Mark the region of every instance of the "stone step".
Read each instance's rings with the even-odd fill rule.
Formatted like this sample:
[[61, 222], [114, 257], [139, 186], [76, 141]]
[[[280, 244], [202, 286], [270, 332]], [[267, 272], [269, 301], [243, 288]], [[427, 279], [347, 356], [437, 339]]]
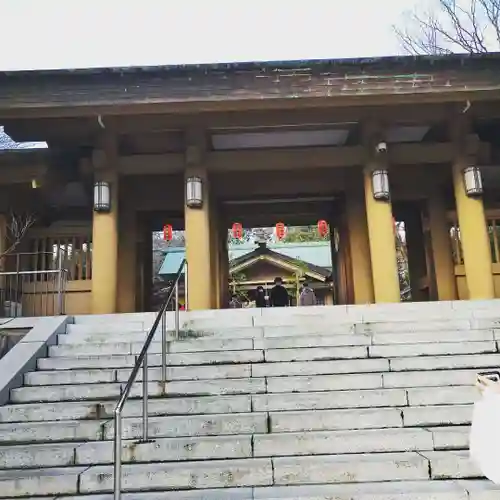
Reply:
[[487, 329], [475, 330], [450, 330], [401, 333], [376, 333], [372, 335], [372, 345], [379, 345], [407, 344], [412, 343], [432, 343], [437, 341], [442, 342], [462, 342], [485, 341], [499, 340], [499, 334], [500, 330]]
[[[267, 487], [208, 490], [189, 490], [185, 491], [142, 493], [137, 492], [123, 495], [123, 500], [333, 500], [396, 500], [497, 500], [500, 493], [500, 486], [484, 480], [466, 480], [444, 481], [407, 481], [343, 484], [331, 485], [291, 486], [275, 486]], [[113, 500], [112, 494], [98, 494], [83, 497], [79, 496], [70, 496], [58, 497], [58, 500]], [[37, 497], [29, 500], [56, 500], [52, 497]]]
[[[271, 459], [247, 459], [243, 460], [206, 461], [158, 464], [146, 464], [124, 465], [123, 470], [122, 483], [124, 491], [136, 490], [175, 489], [192, 489], [253, 486], [265, 486], [273, 484], [273, 473]], [[80, 493], [110, 492], [113, 487], [112, 466], [95, 466], [89, 468], [80, 475]]]
[[287, 411], [271, 412], [269, 415], [269, 429], [271, 433], [320, 431], [329, 430], [364, 429], [375, 428], [379, 429], [384, 428], [397, 428], [403, 426], [402, 412], [400, 408], [379, 408], [375, 409], [348, 409], [295, 411]]
[[[207, 338], [203, 337], [186, 340], [178, 340], [174, 341], [172, 337], [168, 337], [167, 349], [169, 353], [186, 352], [219, 351], [229, 350], [227, 351], [249, 350], [253, 349], [254, 340], [250, 338], [234, 339], [229, 338], [227, 339]], [[142, 346], [146, 337], [139, 337], [135, 338], [128, 334], [117, 337], [113, 336], [100, 338], [88, 337], [90, 338], [63, 334], [58, 336], [58, 345], [78, 345], [80, 346], [88, 344], [94, 345], [131, 343], [129, 344], [134, 344], [134, 350], [138, 349], [135, 346]], [[152, 344], [151, 348], [161, 353], [161, 334], [159, 338], [156, 337]]]
[[[486, 481], [467, 481], [407, 481], [328, 485], [294, 486], [278, 486], [259, 488], [255, 488], [253, 494], [253, 500], [388, 500], [497, 500], [500, 493], [500, 487]], [[99, 498], [94, 500], [111, 500], [113, 499]], [[477, 492], [482, 496], [476, 496]]]
[[461, 478], [474, 478], [481, 477], [480, 473], [470, 460], [468, 451], [459, 452], [455, 451], [423, 451], [418, 453], [414, 452], [399, 453], [382, 453], [358, 455], [344, 455], [292, 457], [278, 457], [273, 459], [275, 485], [291, 485], [345, 482], [394, 481]]
[[388, 358], [425, 356], [435, 356], [444, 355], [449, 356], [467, 354], [495, 353], [499, 351], [498, 346], [498, 342], [490, 340], [489, 341], [455, 342], [436, 342], [430, 343], [377, 345], [369, 346], [368, 348], [370, 357], [381, 357]]
[[273, 458], [274, 478], [274, 485], [291, 485], [331, 483], [357, 483], [373, 481], [406, 481], [425, 480], [429, 479], [429, 461], [418, 453], [412, 452], [404, 453], [386, 453], [355, 455], [333, 455]]
[[391, 371], [405, 371], [428, 370], [452, 370], [468, 368], [500, 368], [500, 354], [486, 354], [455, 355], [457, 356], [411, 357], [399, 358], [390, 360], [390, 365]]
[[126, 333], [131, 332], [145, 332], [149, 329], [143, 321], [136, 321], [124, 320], [120, 321], [120, 317], [116, 316], [115, 318], [110, 318], [110, 321], [104, 322], [91, 322], [84, 324], [66, 324], [66, 334], [105, 334], [105, 335]]
[[[170, 491], [142, 492], [126, 493], [122, 494], [122, 500], [253, 500], [253, 488], [225, 488], [223, 489], [184, 490]], [[113, 494], [96, 494], [98, 495], [72, 496], [57, 497], [57, 500], [114, 500]], [[36, 500], [48, 500], [46, 497], [42, 499], [33, 499]]]
[[[319, 391], [394, 388], [412, 388], [446, 386], [472, 386], [475, 382], [477, 370], [441, 370], [439, 371], [428, 371], [372, 373], [362, 373], [298, 376], [292, 375], [286, 376], [266, 377], [267, 392], [271, 393]], [[314, 369], [310, 368], [310, 372]]]
[[[248, 435], [191, 437], [153, 439], [146, 442], [136, 441], [123, 441], [122, 463], [168, 462], [174, 461], [252, 458], [252, 437]], [[39, 444], [8, 446], [0, 446], [0, 469], [21, 469], [43, 467], [60, 467], [78, 465], [112, 464], [114, 460], [113, 453], [113, 441], [91, 441], [85, 443]]]
[[302, 455], [359, 454], [416, 451], [434, 450], [433, 434], [425, 429], [364, 429], [362, 430], [303, 432], [297, 433], [275, 433], [263, 435], [254, 435], [254, 457], [277, 457]]
[[338, 391], [326, 389], [324, 392], [294, 392], [270, 394], [257, 394], [252, 396], [252, 407], [254, 411], [289, 411], [358, 408], [383, 407], [398, 407], [407, 405], [407, 395], [405, 389], [384, 389], [366, 390], [363, 387], [362, 390], [346, 390]]
[[[26, 374], [24, 379], [26, 385], [34, 386], [39, 385], [63, 385], [120, 382], [127, 382], [131, 373], [131, 369], [121, 369], [115, 370], [95, 369], [93, 370], [73, 370], [61, 371], [63, 370], [30, 372]], [[251, 365], [247, 364], [236, 364], [232, 365], [226, 365], [179, 366], [176, 367], [168, 366], [166, 372], [167, 380], [198, 380], [213, 379], [236, 378], [247, 378], [251, 377]], [[148, 368], [148, 376], [151, 381], [160, 381], [162, 376], [160, 368]], [[143, 375], [141, 369], [136, 380], [141, 381]]]
[[[65, 401], [67, 402], [19, 404], [0, 406], [0, 422], [4, 423], [11, 422], [22, 422], [107, 419], [114, 417], [114, 409], [117, 401], [77, 402]], [[239, 395], [223, 396], [214, 396], [167, 398], [150, 399], [148, 405], [149, 416], [164, 415], [185, 415], [200, 414], [245, 413], [251, 411], [251, 395]], [[129, 399], [124, 407], [123, 412], [123, 417], [135, 417], [142, 416], [142, 401], [135, 399]]]
[[16, 470], [0, 471], [0, 498], [15, 497], [13, 498], [25, 497], [32, 498], [36, 495], [40, 495], [44, 496], [53, 495], [76, 494], [78, 491], [79, 477], [88, 467], [66, 467], [62, 468], [52, 468], [28, 470]]
[[[221, 435], [263, 433], [267, 432], [267, 413], [243, 413], [241, 414], [222, 414], [182, 416], [150, 417], [148, 423], [148, 433], [150, 438], [161, 437], [175, 437]], [[87, 440], [91, 441], [112, 440], [114, 431], [113, 421], [105, 420], [81, 421], [40, 422], [22, 423], [10, 423], [0, 424], [0, 443], [23, 443], [77, 441]], [[126, 439], [133, 439], [142, 437], [142, 418], [124, 418], [122, 436]]]
[[[281, 376], [262, 378], [217, 379], [193, 380], [175, 380], [168, 382], [166, 389], [169, 396], [184, 395], [246, 394], [271, 393], [311, 392], [403, 388], [410, 391], [425, 387], [462, 386], [471, 387], [474, 383], [477, 370], [443, 370], [439, 371], [427, 371], [380, 373], [360, 373], [300, 376]], [[99, 384], [56, 385], [46, 386], [27, 386], [11, 390], [11, 399], [14, 403], [71, 401], [84, 400], [98, 400], [118, 398], [125, 383], [105, 383]], [[421, 394], [413, 392], [411, 397], [415, 399], [412, 405], [433, 404], [441, 404], [437, 396], [442, 397], [441, 393]], [[164, 383], [151, 380], [148, 384], [148, 394], [152, 397], [160, 397], [165, 395]], [[136, 397], [142, 394], [142, 383], [138, 382], [132, 387], [131, 396]], [[428, 398], [434, 394], [435, 398], [432, 403], [420, 403], [419, 398]], [[471, 402], [470, 392], [467, 400], [461, 399], [453, 403], [463, 404]], [[477, 390], [472, 397], [477, 398]]]
[[[58, 357], [43, 358], [38, 360], [38, 369], [43, 370], [68, 370], [80, 368], [121, 368], [135, 365], [136, 356], [129, 355], [106, 354], [99, 355], [98, 353], [93, 355], [83, 354], [77, 354], [75, 351], [75, 356], [68, 357], [64, 356]], [[167, 364], [171, 366], [194, 365], [224, 364], [233, 363], [257, 363], [263, 361], [263, 351], [257, 350], [243, 350], [239, 351], [227, 351], [199, 352], [167, 354]], [[152, 366], [161, 366], [161, 354], [153, 354], [148, 354], [148, 363]], [[69, 346], [53, 346], [64, 348]]]
[[[158, 437], [175, 437], [198, 436], [244, 434], [264, 433], [268, 431], [267, 413], [245, 413], [243, 414], [199, 415], [192, 415], [187, 418], [185, 416], [151, 417], [148, 424], [148, 436], [152, 439]], [[122, 436], [126, 439], [142, 438], [142, 418], [125, 418], [123, 422]], [[114, 421], [109, 421], [104, 427], [104, 439], [112, 440], [114, 435]]]
[[255, 364], [252, 367], [252, 376], [257, 377], [271, 377], [301, 375], [317, 375], [339, 373], [383, 372], [389, 370], [389, 362], [385, 359], [364, 359], [360, 360], [323, 361], [291, 362], [283, 362]]
[[6, 423], [0, 424], [0, 442], [2, 445], [20, 443], [67, 442], [74, 441], [98, 441], [103, 439], [105, 421], [101, 420], [81, 421], [45, 422], [15, 423]]
[[[65, 401], [118, 399], [125, 384], [115, 383], [107, 384], [88, 384], [21, 387], [11, 390], [11, 402], [16, 403], [24, 403], [31, 402], [35, 403]], [[259, 378], [246, 379], [222, 379], [191, 381], [172, 381], [168, 383], [167, 393], [171, 397], [186, 395], [246, 394], [263, 393], [266, 389], [265, 379]], [[165, 390], [162, 382], [149, 382], [148, 387], [148, 393], [150, 397], [158, 397], [165, 396]], [[131, 397], [139, 397], [142, 393], [142, 383], [135, 383], [131, 391]]]
[[415, 406], [440, 405], [471, 404], [479, 399], [479, 393], [476, 387], [472, 386], [434, 386], [436, 387], [414, 388], [410, 388], [406, 389], [409, 406]]
[[[432, 479], [443, 478], [453, 473], [458, 478], [476, 477], [480, 474], [468, 460], [468, 452], [426, 452], [380, 453], [369, 455], [335, 455], [254, 459], [219, 460], [199, 462], [163, 463], [124, 465], [123, 484], [125, 490], [177, 489], [182, 488], [196, 489], [222, 487], [269, 486], [274, 485], [311, 485], [341, 483], [337, 488], [346, 488], [348, 483], [357, 483], [377, 481], [378, 488], [389, 488], [381, 493], [386, 495], [393, 493], [384, 481], [420, 481], [424, 494], [431, 494], [431, 482], [426, 482], [430, 471]], [[33, 497], [37, 495], [76, 494], [79, 486], [80, 493], [112, 492], [113, 476], [111, 466], [95, 466], [3, 471], [0, 472], [0, 495], [4, 498]], [[474, 494], [498, 490], [478, 482], [474, 483], [465, 482], [454, 482]], [[268, 499], [273, 498], [271, 490], [254, 489], [255, 498]], [[274, 498], [290, 498], [282, 495]], [[365, 488], [370, 485], [355, 485]], [[322, 497], [302, 497], [308, 499]]]
[[411, 406], [402, 408], [402, 413], [403, 425], [406, 427], [429, 426], [458, 425], [471, 424], [473, 409], [473, 404], [466, 404], [460, 405]]
[[422, 451], [421, 455], [429, 460], [430, 464], [430, 469], [431, 479], [459, 479], [476, 478], [483, 477], [477, 466], [470, 460], [469, 450], [463, 451]]

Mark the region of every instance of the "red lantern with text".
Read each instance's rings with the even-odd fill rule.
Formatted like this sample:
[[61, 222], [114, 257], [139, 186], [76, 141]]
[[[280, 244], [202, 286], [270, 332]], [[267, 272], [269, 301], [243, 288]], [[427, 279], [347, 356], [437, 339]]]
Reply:
[[329, 229], [328, 223], [324, 220], [319, 220], [317, 226], [319, 235], [322, 237], [324, 237], [328, 235]]
[[165, 241], [171, 241], [173, 236], [173, 230], [172, 225], [168, 224], [165, 224], [163, 230], [163, 236]]
[[285, 236], [286, 230], [285, 224], [281, 222], [280, 222], [276, 224], [276, 236], [278, 240], [282, 240]]
[[232, 226], [232, 232], [233, 238], [240, 240], [243, 238], [243, 228], [241, 223], [234, 223]]

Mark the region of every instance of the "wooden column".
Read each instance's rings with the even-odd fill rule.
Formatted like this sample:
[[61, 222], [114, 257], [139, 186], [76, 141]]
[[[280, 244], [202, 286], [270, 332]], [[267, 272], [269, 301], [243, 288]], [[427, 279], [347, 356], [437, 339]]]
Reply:
[[211, 249], [211, 212], [209, 178], [204, 162], [206, 149], [205, 134], [201, 131], [188, 131], [188, 147], [186, 153], [186, 160], [185, 183], [189, 177], [196, 176], [202, 179], [203, 187], [203, 206], [196, 208], [190, 208], [185, 203], [185, 224], [186, 256], [188, 263], [188, 306], [190, 310], [200, 310], [213, 308], [213, 297], [217, 291], [213, 281]]
[[368, 304], [374, 302], [374, 296], [368, 230], [362, 176], [358, 175], [350, 183], [347, 193], [346, 204], [347, 225], [351, 258], [351, 262], [355, 304]]
[[455, 147], [456, 158], [452, 166], [453, 183], [455, 198], [466, 277], [469, 295], [469, 299], [493, 299], [495, 295], [492, 268], [492, 258], [488, 231], [482, 197], [470, 197], [466, 194], [463, 172], [464, 168], [474, 164], [477, 158], [472, 153], [476, 136], [467, 135], [467, 123], [463, 120], [458, 120], [452, 126], [452, 135]]
[[455, 300], [458, 298], [456, 278], [455, 276], [449, 225], [446, 214], [446, 207], [440, 192], [434, 191], [429, 195], [428, 202], [428, 212], [433, 264], [437, 291], [437, 298], [442, 301]]
[[375, 303], [400, 302], [400, 292], [395, 241], [394, 226], [391, 201], [374, 200], [372, 189], [372, 172], [377, 166], [376, 162], [371, 162], [364, 171], [365, 199], [371, 263]]
[[110, 170], [96, 171], [95, 181], [105, 181], [110, 183], [111, 195], [111, 211], [107, 213], [101, 213], [93, 212], [92, 261], [92, 314], [104, 314], [115, 313], [117, 309], [118, 262], [118, 193], [119, 185], [117, 173]]

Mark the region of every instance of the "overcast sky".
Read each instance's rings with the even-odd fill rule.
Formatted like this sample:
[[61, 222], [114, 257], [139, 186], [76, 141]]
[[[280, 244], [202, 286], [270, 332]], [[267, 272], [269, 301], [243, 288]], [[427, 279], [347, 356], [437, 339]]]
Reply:
[[0, 70], [34, 69], [198, 63], [352, 57], [392, 55], [402, 52], [390, 26], [399, 20], [402, 12], [412, 6], [415, 0], [118, 0], [0, 0]]

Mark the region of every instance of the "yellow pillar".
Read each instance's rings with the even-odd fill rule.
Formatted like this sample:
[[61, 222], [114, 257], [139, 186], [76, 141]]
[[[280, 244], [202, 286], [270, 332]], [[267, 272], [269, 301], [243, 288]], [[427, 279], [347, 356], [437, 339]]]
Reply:
[[[7, 228], [8, 224], [7, 222], [7, 218], [4, 214], [0, 214], [0, 256], [7, 251], [8, 247], [7, 234]], [[0, 272], [5, 270], [6, 266], [5, 265], [5, 259], [0, 257]]]
[[92, 259], [92, 314], [101, 314], [116, 313], [117, 307], [118, 249], [118, 174], [108, 171], [96, 171], [95, 180], [110, 182], [111, 200], [111, 211], [107, 213], [101, 213], [93, 212]]
[[363, 190], [360, 182], [356, 185], [352, 185], [347, 194], [346, 205], [348, 232], [349, 236], [354, 294], [354, 300], [355, 304], [368, 304], [374, 302], [374, 294], [370, 256], [370, 251], [366, 211]]
[[229, 260], [227, 236], [227, 228], [225, 223], [221, 221], [219, 237], [219, 255], [220, 263], [219, 261], [220, 277], [220, 291], [221, 299], [220, 308], [227, 308], [229, 304]]
[[392, 206], [390, 201], [382, 201], [373, 199], [371, 174], [375, 166], [373, 165], [364, 170], [365, 199], [370, 251], [375, 303], [400, 302], [400, 293], [397, 263]]
[[411, 290], [412, 301], [416, 302], [420, 301], [424, 301], [428, 299], [428, 294], [420, 288], [421, 282], [428, 275], [425, 249], [423, 225], [421, 218], [421, 211], [419, 207], [413, 207], [406, 209], [403, 218], [405, 224], [406, 240], [406, 244]]
[[125, 313], [135, 312], [136, 308], [136, 304], [137, 274], [136, 270], [137, 258], [137, 233], [136, 214], [133, 206], [127, 206], [123, 205], [123, 209], [120, 213], [119, 224], [119, 229], [118, 266], [119, 271], [118, 278], [118, 285], [117, 308], [118, 312]]
[[494, 284], [492, 270], [492, 261], [490, 244], [482, 198], [470, 198], [466, 193], [464, 184], [463, 169], [470, 163], [465, 155], [459, 155], [452, 167], [455, 198], [466, 277], [469, 294], [469, 299], [494, 299]]
[[458, 298], [456, 281], [448, 221], [446, 215], [446, 208], [440, 193], [436, 192], [429, 195], [428, 202], [429, 227], [431, 240], [431, 244], [438, 300], [455, 300]]
[[219, 309], [221, 306], [221, 290], [220, 267], [220, 260], [219, 255], [220, 251], [219, 224], [219, 218], [218, 216], [219, 212], [215, 203], [212, 203], [210, 216], [211, 228], [210, 232], [211, 262], [212, 282], [213, 284], [211, 298], [213, 308]]
[[203, 205], [199, 208], [190, 208], [185, 205], [185, 224], [186, 256], [188, 264], [188, 306], [190, 310], [197, 310], [210, 309], [212, 305], [212, 296], [215, 292], [215, 286], [212, 280], [211, 263], [211, 240], [210, 207], [208, 177], [205, 168], [200, 166], [194, 167], [189, 166], [186, 171], [186, 179], [191, 176], [201, 177], [203, 184]]

